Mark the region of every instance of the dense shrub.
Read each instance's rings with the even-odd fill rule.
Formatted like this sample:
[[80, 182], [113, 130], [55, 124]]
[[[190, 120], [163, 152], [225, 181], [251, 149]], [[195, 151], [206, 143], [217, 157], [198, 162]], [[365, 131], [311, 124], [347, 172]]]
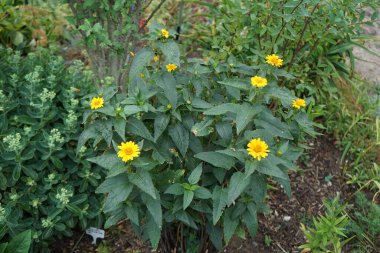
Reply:
[[0, 164], [0, 238], [6, 238], [12, 237], [24, 230], [31, 228], [36, 252], [43, 252], [40, 246], [45, 246], [52, 236], [72, 236], [72, 230], [79, 222], [82, 228], [86, 228], [90, 222], [99, 222], [100, 204], [101, 196], [93, 194], [101, 175], [101, 170], [82, 158], [93, 151], [84, 147], [76, 154], [75, 149], [77, 137], [81, 131], [80, 123], [83, 112], [83, 107], [80, 103], [81, 98], [89, 93], [91, 89], [91, 72], [82, 72], [83, 66], [78, 62], [73, 66], [66, 68], [63, 59], [52, 55], [47, 51], [39, 51], [30, 54], [25, 58], [20, 57], [20, 53], [2, 49], [0, 53]]
[[[178, 47], [168, 32], [160, 25], [152, 25], [149, 37], [152, 41], [151, 45], [140, 50], [134, 58], [129, 74], [129, 80], [126, 93], [118, 93], [114, 85], [105, 86], [102, 91], [92, 94], [91, 109], [85, 115], [86, 129], [79, 138], [78, 150], [86, 141], [97, 147], [99, 156], [89, 160], [107, 169], [107, 178], [96, 191], [100, 193], [108, 193], [103, 209], [108, 216], [106, 228], [128, 217], [137, 232], [150, 240], [154, 248], [158, 248], [161, 232], [166, 236], [161, 246], [173, 249], [174, 245], [169, 243], [185, 237], [185, 242], [181, 243], [181, 250], [192, 248], [193, 252], [206, 252], [199, 240], [209, 237], [218, 249], [234, 235], [244, 236], [246, 229], [254, 236], [258, 226], [257, 214], [268, 210], [265, 200], [268, 181], [280, 184], [290, 197], [291, 192], [288, 171], [296, 167], [293, 163], [302, 152], [305, 133], [314, 135], [313, 125], [304, 109], [309, 101], [297, 98], [292, 92], [277, 85], [279, 76], [293, 77], [286, 72], [268, 64], [253, 67], [237, 62], [219, 63], [210, 59], [208, 63], [195, 59], [181, 61]], [[247, 152], [247, 143], [251, 149]]]

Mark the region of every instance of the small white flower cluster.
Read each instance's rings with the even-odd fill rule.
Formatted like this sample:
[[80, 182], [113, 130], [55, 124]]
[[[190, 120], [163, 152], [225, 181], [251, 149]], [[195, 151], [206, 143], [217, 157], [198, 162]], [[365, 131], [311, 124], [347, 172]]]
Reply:
[[42, 67], [40, 66], [36, 66], [33, 72], [32, 72], [28, 74], [24, 76], [26, 77], [24, 77], [26, 81], [33, 85], [38, 84], [42, 79], [40, 77], [40, 72], [42, 71]]
[[12, 193], [10, 196], [10, 198], [12, 201], [16, 201], [19, 197], [18, 193], [16, 192]]
[[40, 94], [40, 98], [43, 103], [44, 103], [49, 100], [50, 101], [51, 101], [55, 98], [56, 94], [54, 91], [49, 91], [48, 89], [44, 88], [42, 93]]
[[6, 215], [5, 208], [2, 207], [0, 202], [0, 223], [4, 222], [6, 219]]
[[41, 219], [41, 221], [42, 227], [46, 228], [54, 226], [53, 225], [53, 223], [51, 219], [49, 218], [45, 218], [47, 219]]
[[48, 145], [51, 149], [52, 148], [56, 146], [56, 144], [60, 144], [64, 142], [64, 138], [61, 135], [61, 134], [58, 129], [55, 128], [51, 130], [50, 135], [48, 138]]
[[77, 121], [78, 117], [77, 116], [73, 110], [69, 110], [68, 113], [69, 111], [68, 117], [67, 115], [66, 123], [69, 128], [71, 128], [75, 126], [76, 126]]
[[51, 85], [53, 85], [56, 81], [56, 76], [52, 74], [47, 77], [47, 82]]
[[73, 193], [67, 190], [68, 189], [61, 188], [59, 193], [57, 193], [55, 197], [61, 202], [61, 204], [67, 205], [69, 202], [69, 198], [73, 196]]
[[48, 181], [53, 181], [55, 179], [56, 175], [55, 173], [52, 173], [48, 175]]
[[36, 184], [36, 182], [30, 177], [28, 177], [27, 180], [26, 185], [27, 185], [31, 187], [35, 186]]
[[79, 100], [74, 98], [71, 98], [70, 103], [72, 108], [74, 108], [78, 106], [79, 102]]
[[3, 142], [8, 145], [8, 149], [11, 151], [19, 151], [22, 147], [20, 140], [21, 142], [21, 135], [18, 133], [14, 134], [11, 134], [3, 138]]
[[3, 92], [4, 91], [0, 89], [0, 112], [4, 110], [3, 103], [3, 102], [6, 98], [6, 97]]
[[25, 126], [24, 129], [24, 133], [27, 137], [31, 132], [32, 130], [32, 128], [28, 126]]
[[16, 85], [19, 80], [19, 78], [17, 74], [11, 74], [10, 78], [10, 82], [12, 86], [16, 86]]
[[31, 204], [34, 208], [39, 207], [37, 206], [41, 204], [41, 203], [39, 199], [33, 199], [31, 203]]

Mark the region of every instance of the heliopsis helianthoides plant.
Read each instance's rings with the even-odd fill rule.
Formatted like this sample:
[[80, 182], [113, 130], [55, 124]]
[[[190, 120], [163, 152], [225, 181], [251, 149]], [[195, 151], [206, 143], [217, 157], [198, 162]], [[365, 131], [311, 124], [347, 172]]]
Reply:
[[[267, 184], [278, 184], [287, 194], [291, 194], [288, 171], [295, 169], [294, 161], [299, 157], [306, 134], [316, 134], [305, 110], [294, 110], [292, 102], [298, 98], [290, 91], [277, 86], [278, 77], [271, 72], [271, 67], [260, 69], [242, 64], [217, 63], [211, 59], [207, 63], [199, 59], [180, 60], [178, 46], [170, 38], [164, 41], [156, 35], [163, 27], [155, 23], [150, 37], [153, 41], [135, 55], [129, 74], [129, 80], [123, 93], [117, 93], [117, 87], [105, 86], [96, 94], [88, 94], [92, 97], [103, 96], [105, 106], [96, 110], [89, 109], [85, 116], [86, 129], [79, 138], [78, 149], [85, 145], [93, 145], [98, 152], [88, 160], [103, 167], [108, 175], [96, 192], [108, 194], [103, 209], [108, 218], [104, 227], [109, 227], [124, 219], [129, 219], [138, 234], [151, 241], [153, 247], [157, 248], [162, 237], [160, 246], [164, 249], [173, 249], [176, 239], [185, 241], [179, 247], [184, 253], [187, 247], [196, 247], [198, 252], [206, 252], [204, 239], [209, 238], [216, 248], [220, 248], [235, 235], [244, 237], [247, 230], [254, 237], [258, 227], [257, 213], [268, 211], [265, 201]], [[176, 71], [168, 72], [170, 63], [177, 67]], [[194, 238], [200, 239], [194, 244]], [[182, 234], [178, 238], [177, 231]]]

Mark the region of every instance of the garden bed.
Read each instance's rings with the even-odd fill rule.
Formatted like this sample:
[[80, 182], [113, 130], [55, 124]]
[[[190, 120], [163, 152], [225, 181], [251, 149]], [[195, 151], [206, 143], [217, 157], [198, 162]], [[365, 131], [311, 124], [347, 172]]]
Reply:
[[[233, 238], [229, 244], [222, 252], [250, 252], [300, 252], [298, 246], [306, 242], [300, 228], [300, 223], [310, 224], [311, 217], [315, 217], [324, 212], [323, 203], [323, 199], [335, 197], [338, 193], [343, 194], [351, 191], [344, 182], [339, 162], [341, 155], [340, 151], [336, 147], [333, 139], [329, 136], [325, 135], [309, 143], [310, 147], [312, 148], [300, 163], [301, 170], [290, 174], [292, 185], [292, 197], [290, 200], [283, 191], [279, 188], [269, 191], [269, 205], [273, 211], [269, 215], [259, 217], [259, 231], [256, 237], [252, 239], [242, 240], [238, 238]], [[106, 246], [91, 246], [91, 238], [86, 235], [80, 239], [82, 234], [78, 233], [75, 237], [65, 240], [55, 245], [60, 246], [53, 251], [65, 253], [72, 252], [147, 252], [151, 252], [147, 243], [143, 243], [136, 238], [128, 222], [125, 222], [106, 232], [106, 237], [102, 244]], [[100, 251], [101, 248], [106, 249], [107, 247], [108, 251]], [[77, 243], [77, 248], [73, 248]]]

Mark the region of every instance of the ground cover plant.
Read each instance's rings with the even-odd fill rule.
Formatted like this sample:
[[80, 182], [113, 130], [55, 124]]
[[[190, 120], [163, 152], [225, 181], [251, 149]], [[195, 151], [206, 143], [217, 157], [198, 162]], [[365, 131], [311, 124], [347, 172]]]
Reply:
[[91, 224], [101, 224], [101, 217], [100, 208], [102, 196], [94, 194], [102, 174], [101, 169], [92, 165], [82, 157], [92, 151], [84, 147], [77, 153], [75, 152], [76, 142], [80, 132], [80, 124], [84, 109], [80, 101], [83, 96], [88, 94], [92, 89], [91, 73], [83, 72], [83, 65], [79, 62], [67, 69], [61, 57], [55, 56], [48, 51], [44, 50], [31, 53], [26, 57], [21, 57], [20, 52], [9, 49], [0, 49], [0, 74], [1, 78], [0, 87], [0, 204], [0, 239], [9, 240], [25, 230], [30, 229], [34, 243], [31, 252], [48, 252], [48, 243], [60, 236], [72, 236], [72, 230], [78, 225], [85, 229]]

